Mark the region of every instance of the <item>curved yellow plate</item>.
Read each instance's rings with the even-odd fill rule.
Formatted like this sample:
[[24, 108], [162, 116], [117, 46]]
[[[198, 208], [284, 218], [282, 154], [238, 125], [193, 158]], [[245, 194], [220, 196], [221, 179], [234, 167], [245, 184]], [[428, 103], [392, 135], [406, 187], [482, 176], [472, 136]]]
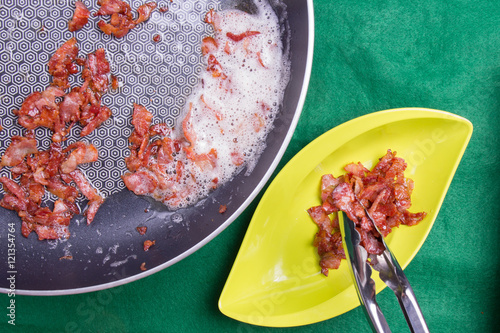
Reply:
[[[281, 327], [304, 325], [335, 317], [360, 305], [351, 278], [347, 262], [343, 262], [339, 270], [330, 272], [329, 278], [320, 274], [316, 249], [312, 244], [317, 228], [306, 212], [309, 207], [320, 204], [320, 177], [326, 173], [341, 174], [346, 163], [361, 161], [369, 170], [390, 148], [407, 161], [408, 166], [405, 175], [415, 181], [411, 211], [425, 211], [429, 214], [419, 225], [412, 227], [403, 226], [393, 231], [387, 239], [389, 245], [402, 267], [406, 267], [419, 250], [431, 229], [460, 160], [472, 134], [472, 125], [468, 120], [446, 112], [426, 109], [406, 108], [377, 112], [352, 120], [332, 129], [315, 140], [298, 153], [281, 171], [268, 188], [256, 210], [219, 300], [219, 309], [226, 315], [240, 321], [256, 325]], [[386, 286], [377, 276], [375, 280], [378, 293]]]

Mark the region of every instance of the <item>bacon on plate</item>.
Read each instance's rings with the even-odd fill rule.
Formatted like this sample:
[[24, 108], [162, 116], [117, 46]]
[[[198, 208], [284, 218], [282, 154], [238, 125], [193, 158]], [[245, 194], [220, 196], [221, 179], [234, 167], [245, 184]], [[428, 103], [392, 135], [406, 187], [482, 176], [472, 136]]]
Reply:
[[339, 229], [337, 213], [342, 210], [350, 219], [356, 223], [356, 228], [361, 237], [361, 244], [369, 254], [379, 255], [385, 250], [379, 234], [365, 212], [365, 206], [383, 237], [387, 236], [393, 228], [403, 224], [409, 226], [417, 224], [426, 216], [426, 212], [412, 213], [408, 211], [411, 205], [411, 195], [413, 188], [413, 181], [404, 177], [404, 171], [407, 165], [402, 158], [396, 157], [396, 152], [388, 150], [371, 172], [360, 163], [351, 163], [344, 168], [347, 173], [337, 178], [330, 174], [324, 175], [321, 181], [321, 205], [309, 208], [308, 212], [312, 219], [318, 226], [319, 230], [315, 237], [314, 244], [317, 248], [320, 259], [320, 265], [322, 273], [327, 276], [329, 269], [338, 269], [341, 259], [345, 259], [345, 254], [342, 247], [342, 239]]

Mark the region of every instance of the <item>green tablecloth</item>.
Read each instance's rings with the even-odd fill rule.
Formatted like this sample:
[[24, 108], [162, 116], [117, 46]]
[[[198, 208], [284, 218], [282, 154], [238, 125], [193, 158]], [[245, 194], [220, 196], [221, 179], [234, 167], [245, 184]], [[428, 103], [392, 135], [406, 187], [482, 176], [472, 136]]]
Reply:
[[[499, 292], [495, 283], [500, 283], [499, 264], [500, 215], [498, 211], [500, 159], [498, 134], [500, 117], [500, 0], [346, 1], [316, 0], [314, 4], [316, 40], [312, 75], [306, 102], [295, 133], [278, 170], [297, 152], [316, 137], [339, 124], [356, 117], [383, 109], [414, 106], [445, 110], [467, 118], [474, 124], [474, 133], [446, 197], [439, 215], [425, 244], [405, 271], [413, 285], [431, 332], [487, 332], [498, 331]], [[217, 302], [260, 195], [234, 223], [207, 245], [186, 259], [150, 277], [109, 290], [73, 296], [41, 297], [16, 296], [16, 327], [7, 324], [8, 296], [0, 295], [0, 306], [3, 310], [0, 331], [57, 332], [202, 332], [214, 331], [237, 332], [366, 332], [370, 329], [360, 307], [340, 316], [320, 323], [301, 327], [277, 329], [252, 326], [232, 320], [219, 312]], [[390, 289], [385, 289], [377, 298], [394, 332], [409, 331]]]

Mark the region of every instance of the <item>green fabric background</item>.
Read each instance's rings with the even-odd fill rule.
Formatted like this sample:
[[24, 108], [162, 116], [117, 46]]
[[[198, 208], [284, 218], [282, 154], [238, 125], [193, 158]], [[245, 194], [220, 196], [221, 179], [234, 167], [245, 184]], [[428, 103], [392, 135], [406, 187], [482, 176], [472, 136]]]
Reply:
[[[499, 238], [499, 215], [498, 211], [500, 162], [498, 133], [500, 122], [500, 0], [431, 0], [413, 1], [369, 0], [315, 0], [314, 4], [315, 14], [315, 51], [311, 80], [305, 105], [295, 133], [278, 170], [297, 152], [316, 137], [339, 124], [362, 115], [385, 109], [403, 107], [424, 107], [445, 110], [467, 118], [474, 124], [474, 133], [446, 197], [441, 210], [427, 241], [405, 271], [414, 288], [431, 332], [499, 332]], [[234, 223], [207, 245], [186, 259], [150, 277], [113, 289], [80, 295], [49, 297], [16, 296], [16, 327], [8, 326], [6, 317], [7, 295], [0, 295], [0, 331], [15, 332], [322, 332], [369, 332], [369, 327], [360, 307], [343, 315], [317, 324], [286, 329], [258, 327], [237, 322], [221, 314], [216, 304], [258, 201], [259, 196]], [[393, 293], [388, 288], [379, 294], [378, 300], [394, 332], [407, 332], [408, 328]]]

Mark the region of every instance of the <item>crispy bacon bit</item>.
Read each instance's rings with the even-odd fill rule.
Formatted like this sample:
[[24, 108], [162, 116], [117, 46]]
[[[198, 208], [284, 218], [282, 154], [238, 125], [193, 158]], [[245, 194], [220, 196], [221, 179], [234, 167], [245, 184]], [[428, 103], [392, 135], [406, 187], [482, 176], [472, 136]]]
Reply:
[[144, 106], [134, 103], [133, 116], [132, 120], [132, 124], [135, 130], [140, 137], [144, 137], [148, 133], [151, 123], [153, 116]]
[[168, 7], [164, 6], [160, 7], [159, 8], [160, 13], [164, 13], [168, 11], [169, 10]]
[[[26, 238], [34, 230], [40, 240], [66, 238], [70, 235], [68, 226], [73, 215], [81, 213], [75, 202], [79, 190], [69, 184], [74, 181], [89, 201], [86, 213], [88, 223], [92, 222], [98, 209], [104, 200], [90, 184], [77, 168], [79, 164], [95, 162], [98, 157], [97, 149], [91, 144], [77, 142], [62, 150], [61, 143], [74, 123], [78, 121], [84, 126], [80, 135], [87, 135], [111, 116], [111, 111], [106, 107], [101, 105], [101, 96], [107, 89], [108, 84], [109, 64], [105, 58], [104, 49], [98, 50], [86, 59], [76, 58], [78, 51], [74, 37], [62, 45], [51, 58], [48, 65], [50, 74], [54, 77], [52, 85], [43, 91], [34, 92], [27, 97], [19, 109], [12, 112], [18, 116], [18, 123], [28, 130], [26, 137], [14, 136], [11, 143], [2, 157], [0, 167], [10, 166], [13, 177], [20, 177], [19, 184], [4, 177], [0, 181], [3, 185], [6, 193], [0, 201], [0, 206], [16, 211], [22, 222], [21, 232]], [[36, 141], [31, 131], [39, 126], [47, 127], [54, 132], [50, 149], [43, 151], [37, 151]], [[67, 95], [63, 90], [69, 87], [68, 76], [77, 72], [76, 63], [86, 66], [82, 74], [85, 81], [83, 87], [72, 89]], [[57, 196], [53, 209], [41, 206], [45, 190]], [[59, 97], [64, 97], [59, 102], [55, 99]]]
[[42, 92], [32, 92], [24, 101], [19, 110], [13, 110], [13, 113], [18, 116], [18, 123], [26, 129], [31, 130], [39, 126], [46, 127], [52, 130], [59, 128], [59, 110], [58, 106], [55, 102], [55, 98], [64, 96], [64, 91], [55, 87], [50, 87]]
[[207, 70], [210, 72], [212, 72], [212, 76], [215, 77], [221, 77], [222, 73], [222, 67], [216, 58], [213, 54], [210, 54], [208, 58], [208, 65]]
[[97, 161], [98, 157], [98, 152], [94, 145], [90, 144], [86, 145], [85, 143], [81, 142], [77, 142], [65, 148], [64, 152], [70, 152], [69, 156], [61, 163], [60, 167], [61, 173], [68, 174], [75, 170], [79, 164], [89, 163]]
[[81, 89], [81, 90], [85, 90], [88, 85], [91, 89], [96, 92], [103, 93], [107, 91], [109, 83], [108, 76], [110, 72], [110, 66], [108, 61], [106, 60], [105, 51], [102, 47], [93, 53], [89, 54], [86, 61], [85, 60], [84, 68], [82, 72], [82, 77], [85, 81]]
[[219, 209], [219, 213], [222, 214], [226, 212], [227, 210], [227, 206], [225, 205], [220, 205]]
[[155, 245], [155, 240], [151, 241], [152, 240], [146, 240], [145, 242], [144, 240], [143, 247], [144, 251], [148, 251], [149, 250], [151, 246]]
[[260, 32], [258, 31], [247, 31], [237, 35], [230, 32], [229, 32], [225, 35], [232, 40], [236, 42], [238, 42], [248, 37], [249, 37], [260, 34]]
[[[108, 76], [110, 69], [109, 64], [105, 57], [104, 49], [99, 49], [94, 53], [88, 55], [88, 59], [75, 58], [78, 51], [75, 38], [72, 38], [58, 49], [49, 62], [49, 72], [54, 76], [53, 85], [42, 92], [34, 92], [27, 97], [19, 109], [12, 112], [17, 115], [19, 124], [29, 130], [42, 126], [51, 129], [54, 133], [51, 139], [55, 142], [63, 142], [73, 123], [79, 121], [84, 127], [80, 136], [88, 135], [111, 116], [111, 109], [101, 105], [101, 95], [107, 91], [109, 83]], [[82, 87], [73, 89], [65, 95], [64, 89], [69, 87], [68, 80], [69, 74], [77, 73], [72, 69], [76, 62], [85, 66], [81, 74], [85, 82]], [[56, 102], [57, 97], [63, 97], [62, 101]]]
[[53, 76], [53, 80], [52, 84], [63, 89], [69, 88], [69, 83], [68, 78], [70, 74], [75, 74], [78, 70], [74, 62], [78, 54], [77, 40], [73, 37], [61, 46], [54, 54], [50, 59], [48, 64], [49, 70], [49, 74]]
[[[97, 210], [104, 200], [90, 184], [79, 170], [73, 170], [69, 176], [63, 172], [68, 172], [81, 163], [94, 161], [97, 156], [97, 151], [94, 146], [78, 142], [62, 150], [59, 143], [53, 143], [49, 149], [45, 151], [33, 150], [34, 138], [28, 137], [13, 137], [14, 144], [9, 147], [2, 159], [7, 159], [13, 150], [19, 150], [23, 152], [16, 153], [16, 158], [21, 161], [16, 167], [11, 169], [12, 173], [17, 170], [20, 176], [19, 184], [7, 177], [0, 177], [0, 182], [3, 186], [6, 193], [0, 202], [0, 206], [17, 212], [22, 221], [22, 233], [26, 238], [33, 230], [37, 233], [39, 239], [55, 239], [69, 237], [69, 231], [68, 226], [72, 217], [80, 212], [78, 206], [74, 203], [78, 195], [78, 189], [68, 184], [74, 180], [82, 192], [89, 200], [89, 208], [86, 213], [88, 224], [92, 221]], [[41, 207], [43, 196], [46, 190], [60, 198], [54, 204], [54, 208]], [[29, 154], [23, 155], [28, 150]]]
[[220, 30], [220, 28], [221, 20], [219, 16], [215, 11], [214, 9], [210, 9], [207, 13], [205, 17], [205, 22], [212, 25], [215, 30]]
[[80, 122], [84, 127], [81, 132], [79, 136], [85, 136], [89, 134], [98, 127], [104, 122], [110, 118], [112, 114], [111, 110], [105, 106], [91, 106], [91, 107], [83, 111], [81, 117]]
[[49, 178], [46, 180], [46, 184], [44, 184], [49, 192], [53, 194], [62, 199], [66, 200], [73, 203], [78, 195], [77, 189], [63, 181], [61, 177], [58, 175]]
[[153, 41], [155, 42], [159, 42], [161, 40], [161, 36], [159, 34], [155, 34], [153, 37]]
[[138, 7], [137, 11], [139, 15], [139, 16], [135, 22], [135, 24], [139, 24], [149, 19], [153, 10], [157, 8], [157, 3], [155, 2], [148, 2]]
[[201, 52], [202, 50], [202, 55], [204, 56], [210, 53], [213, 53], [217, 50], [218, 46], [218, 45], [214, 38], [210, 36], [203, 38], [202, 43]]
[[119, 13], [131, 18], [132, 16], [132, 11], [129, 4], [123, 1], [119, 0], [100, 0], [97, 2], [99, 6], [100, 4], [100, 9], [93, 15], [96, 16], [111, 15], [115, 13]]
[[60, 119], [63, 123], [70, 122], [75, 122], [79, 120], [80, 116], [80, 109], [82, 105], [83, 105], [85, 101], [85, 97], [80, 93], [80, 88], [73, 88], [73, 90], [64, 96], [63, 101], [59, 105], [59, 115]]
[[148, 172], [144, 171], [138, 171], [134, 173], [128, 173], [122, 176], [124, 182], [128, 189], [129, 189], [138, 195], [143, 195], [148, 193], [152, 193], [158, 185], [158, 181], [155, 176]]
[[111, 86], [113, 90], [117, 90], [119, 87], [119, 81], [117, 76], [113, 75], [111, 75]]
[[96, 214], [98, 209], [104, 201], [104, 199], [98, 192], [89, 182], [80, 170], [77, 169], [71, 172], [70, 175], [74, 182], [75, 182], [82, 193], [89, 201], [88, 206], [86, 213], [87, 220], [87, 224], [90, 224], [93, 220]]
[[102, 7], [93, 16], [102, 16], [111, 15], [109, 24], [102, 20], [98, 21], [98, 26], [104, 33], [109, 35], [113, 34], [117, 38], [122, 38], [132, 29], [137, 25], [149, 19], [152, 12], [158, 5], [154, 2], [149, 2], [140, 6], [137, 10], [138, 16], [137, 20], [133, 20], [132, 10], [128, 4], [120, 0], [101, 0], [97, 3]]
[[351, 163], [344, 168], [348, 173], [337, 178], [330, 175], [323, 175], [321, 183], [321, 193], [322, 205], [310, 208], [308, 212], [312, 219], [318, 226], [319, 230], [315, 237], [314, 244], [318, 249], [321, 271], [327, 277], [329, 269], [338, 269], [341, 259], [345, 259], [345, 254], [342, 247], [342, 239], [339, 229], [337, 211], [343, 211], [356, 225], [361, 237], [361, 244], [369, 254], [379, 255], [385, 250], [379, 234], [365, 212], [365, 206], [378, 229], [385, 238], [393, 228], [403, 224], [409, 226], [417, 224], [426, 216], [426, 212], [414, 213], [407, 212], [411, 205], [410, 195], [413, 189], [413, 182], [403, 176], [407, 165], [402, 158], [396, 157], [396, 153], [388, 150], [386, 155], [381, 158], [379, 162], [371, 172], [360, 163]]
[[147, 231], [147, 227], [145, 226], [140, 226], [136, 227], [136, 229], [140, 235], [144, 235]]
[[60, 260], [73, 260], [73, 256], [69, 255], [65, 255], [67, 256], [63, 256], [58, 259]]
[[0, 166], [16, 166], [23, 162], [26, 156], [37, 153], [36, 140], [32, 138], [17, 136], [12, 136], [10, 144], [2, 157]]
[[76, 7], [72, 18], [69, 22], [68, 25], [68, 29], [71, 33], [80, 29], [88, 23], [88, 19], [90, 14], [90, 12], [84, 4], [80, 1], [76, 1], [75, 4]]
[[125, 36], [135, 25], [132, 21], [128, 20], [125, 16], [118, 14], [113, 14], [110, 23], [106, 23], [105, 21], [101, 20], [98, 22], [98, 26], [105, 34], [109, 35], [113, 34], [117, 38], [121, 38]]

